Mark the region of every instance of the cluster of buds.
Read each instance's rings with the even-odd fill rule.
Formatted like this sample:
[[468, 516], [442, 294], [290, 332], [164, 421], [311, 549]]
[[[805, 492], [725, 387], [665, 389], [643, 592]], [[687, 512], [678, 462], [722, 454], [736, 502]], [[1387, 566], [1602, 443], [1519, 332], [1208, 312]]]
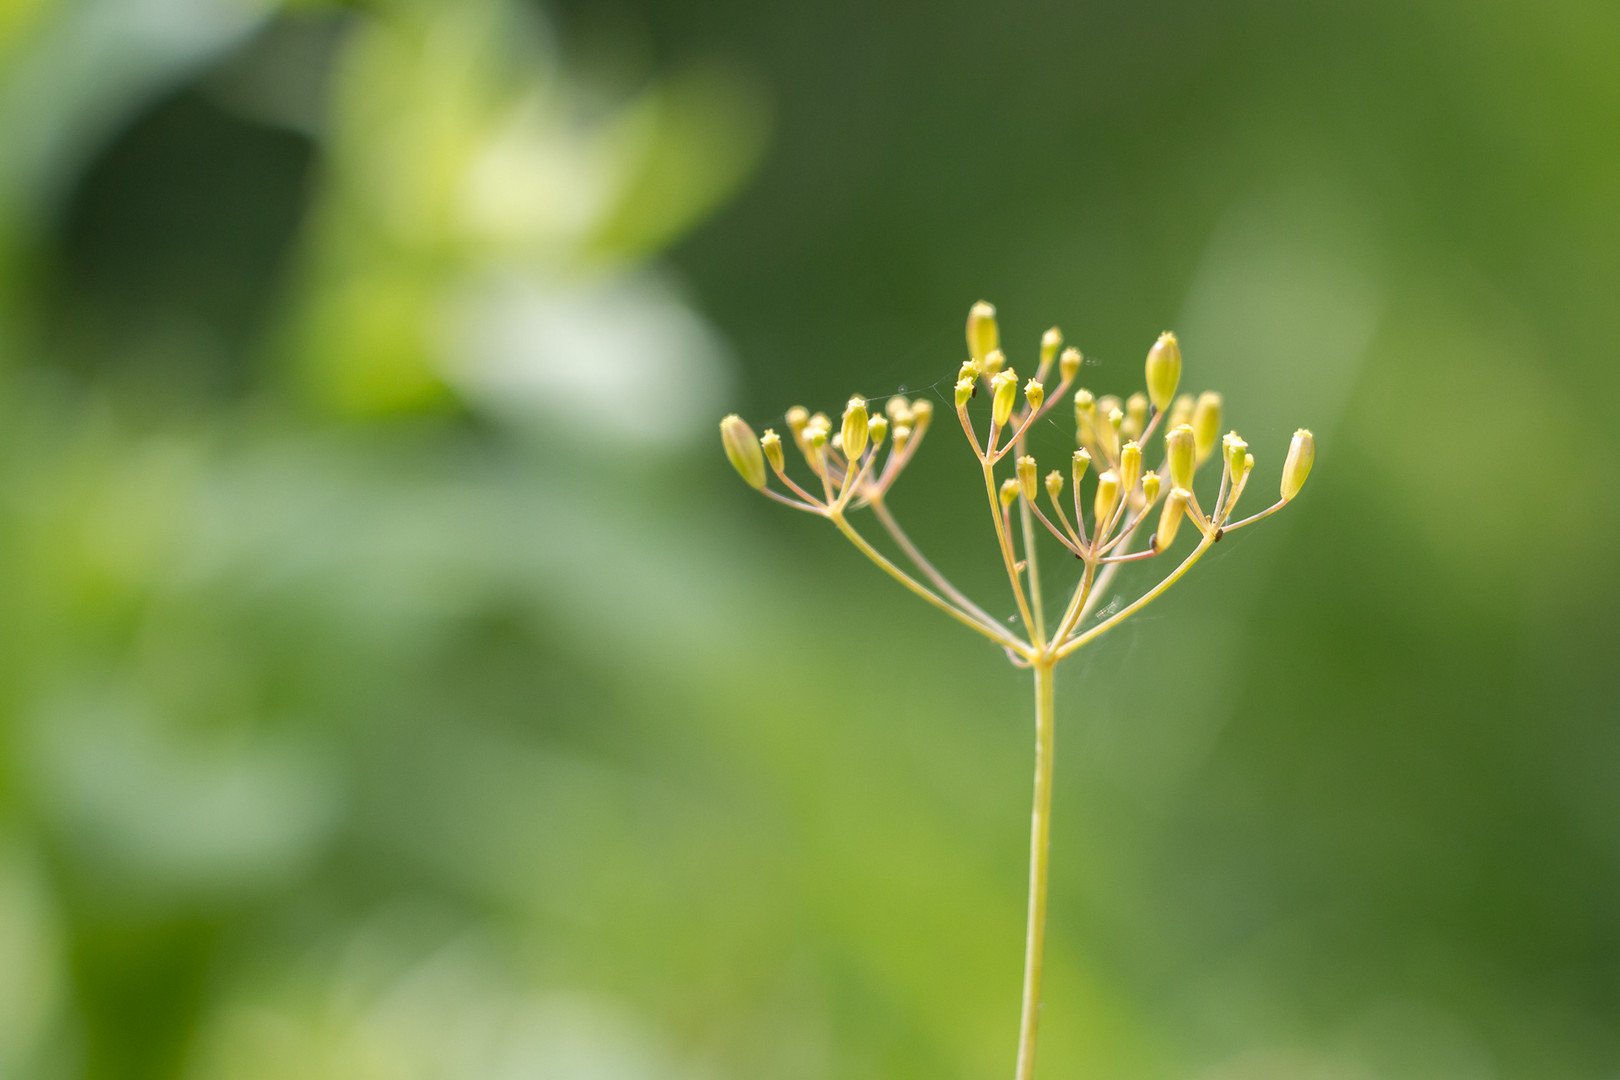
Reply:
[[[944, 579], [904, 533], [884, 503], [885, 496], [918, 448], [933, 416], [930, 401], [890, 397], [882, 414], [873, 416], [864, 397], [850, 398], [836, 432], [828, 415], [794, 407], [785, 422], [820, 494], [789, 476], [780, 437], [771, 429], [759, 437], [735, 414], [720, 423], [727, 455], [748, 484], [781, 502], [828, 518], [868, 556], [913, 591], [997, 642], [1019, 663], [1050, 665], [1158, 596], [1225, 534], [1271, 515], [1299, 494], [1314, 460], [1314, 442], [1309, 430], [1296, 431], [1287, 452], [1278, 502], [1250, 516], [1234, 519], [1256, 460], [1236, 430], [1222, 435], [1223, 401], [1219, 393], [1179, 394], [1182, 364], [1179, 342], [1171, 332], [1160, 335], [1145, 361], [1145, 390], [1122, 399], [1072, 387], [1084, 360], [1055, 327], [1042, 334], [1034, 375], [1022, 382], [1002, 351], [994, 307], [981, 301], [969, 311], [966, 333], [968, 352], [954, 384], [954, 406], [964, 435], [980, 464], [995, 534], [1025, 633], [1017, 636]], [[1196, 546], [1168, 577], [1101, 623], [1088, 628], [1084, 622], [1122, 564], [1153, 559], [1171, 548], [1188, 522], [1200, 537]], [[1047, 620], [1040, 586], [1035, 523], [1084, 566], [1061, 617]], [[1065, 400], [1072, 402], [1076, 441], [1067, 466], [1042, 473], [1027, 445], [1032, 429]], [[872, 547], [848, 522], [848, 511], [868, 507], [929, 585], [917, 581]], [[969, 411], [982, 388], [990, 401], [988, 423], [980, 436]], [[1217, 459], [1220, 475], [1202, 499], [1197, 491], [1198, 474]], [[1157, 467], [1147, 467], [1144, 449], [1162, 442], [1163, 454]], [[1006, 458], [1013, 458], [1011, 476], [997, 477]], [[784, 491], [767, 485], [767, 463]], [[1046, 388], [1055, 370], [1057, 383], [1050, 395]]]

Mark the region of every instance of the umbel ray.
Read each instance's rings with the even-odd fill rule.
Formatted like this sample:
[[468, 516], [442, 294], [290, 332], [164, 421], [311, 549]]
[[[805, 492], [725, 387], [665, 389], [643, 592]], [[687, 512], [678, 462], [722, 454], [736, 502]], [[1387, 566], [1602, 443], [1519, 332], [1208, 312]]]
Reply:
[[[747, 483], [777, 502], [827, 519], [864, 555], [910, 592], [1001, 646], [1012, 663], [1033, 672], [1036, 740], [1027, 927], [1016, 1080], [1033, 1077], [1044, 949], [1052, 776], [1055, 665], [1155, 600], [1191, 569], [1222, 536], [1274, 514], [1299, 494], [1314, 463], [1312, 432], [1297, 429], [1287, 450], [1277, 502], [1240, 520], [1234, 517], [1256, 460], [1236, 430], [1221, 436], [1223, 400], [1217, 392], [1177, 395], [1183, 361], [1175, 335], [1163, 333], [1146, 355], [1145, 389], [1124, 400], [1071, 388], [1083, 360], [1054, 327], [1041, 338], [1037, 369], [1019, 393], [1018, 378], [1001, 350], [994, 307], [982, 301], [972, 306], [967, 321], [967, 351], [954, 388], [955, 411], [963, 435], [981, 469], [985, 502], [1017, 613], [1011, 630], [951, 583], [920, 551], [886, 505], [887, 495], [918, 451], [935, 420], [932, 402], [893, 397], [875, 417], [861, 396], [850, 398], [835, 432], [828, 416], [796, 405], [786, 413], [786, 425], [808, 473], [803, 485], [789, 474], [782, 439], [773, 429], [758, 437], [744, 420], [731, 414], [719, 424], [726, 455]], [[1158, 583], [1105, 617], [1091, 620], [1097, 601], [1109, 593], [1121, 565], [1167, 557], [1188, 522], [1198, 539]], [[1067, 474], [1054, 468], [1043, 478], [1025, 443], [1032, 428], [1063, 401], [1072, 401], [1076, 443]], [[1045, 609], [1038, 554], [1039, 529], [1046, 532], [1080, 564], [1079, 578], [1060, 614]], [[853, 526], [850, 516], [868, 509], [918, 576], [891, 561]], [[991, 399], [990, 415], [981, 435], [969, 415], [969, 404], [983, 388]], [[1154, 470], [1144, 467], [1144, 451], [1162, 427], [1163, 458]], [[1196, 492], [1197, 477], [1215, 460], [1220, 481], [1205, 480], [1207, 505]], [[1044, 390], [1055, 363], [1059, 382], [1051, 396]]]

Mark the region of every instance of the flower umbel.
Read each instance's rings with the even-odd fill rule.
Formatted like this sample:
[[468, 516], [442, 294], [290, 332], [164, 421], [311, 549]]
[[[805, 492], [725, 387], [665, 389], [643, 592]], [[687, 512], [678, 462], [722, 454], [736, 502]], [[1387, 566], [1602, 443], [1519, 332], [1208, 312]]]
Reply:
[[[796, 406], [786, 413], [786, 424], [812, 478], [804, 487], [787, 470], [780, 438], [770, 429], [761, 439], [736, 415], [720, 424], [726, 454], [746, 482], [774, 500], [827, 519], [873, 562], [912, 593], [1001, 646], [1014, 664], [1034, 669], [1037, 744], [1024, 988], [1016, 1078], [1032, 1077], [1042, 974], [1051, 789], [1054, 666], [1163, 594], [1224, 536], [1268, 516], [1298, 497], [1314, 462], [1314, 439], [1305, 428], [1295, 432], [1285, 460], [1279, 501], [1246, 518], [1233, 520], [1256, 458], [1235, 430], [1219, 439], [1224, 403], [1217, 392], [1177, 396], [1182, 370], [1181, 346], [1172, 333], [1162, 333], [1146, 355], [1145, 391], [1122, 400], [1072, 387], [1083, 361], [1053, 327], [1040, 340], [1036, 370], [1018, 403], [1019, 380], [1003, 352], [993, 305], [980, 301], [969, 312], [966, 337], [969, 355], [958, 373], [952, 402], [965, 438], [980, 466], [989, 515], [1017, 612], [1015, 631], [953, 586], [917, 548], [886, 506], [886, 495], [922, 445], [933, 413], [932, 402], [892, 397], [877, 418], [870, 418], [866, 398], [851, 397], [836, 437], [828, 416]], [[1075, 440], [1067, 499], [1063, 472], [1054, 468], [1042, 482], [1026, 436], [1060, 402], [1073, 402]], [[1092, 620], [1099, 601], [1112, 593], [1120, 566], [1161, 556], [1172, 548], [1187, 521], [1198, 541], [1162, 579], [1128, 603], [1110, 605], [1104, 618]], [[1037, 524], [1080, 564], [1079, 579], [1055, 619], [1046, 611], [1040, 573]], [[922, 581], [876, 549], [849, 521], [852, 511], [868, 509]], [[983, 388], [992, 414], [981, 436], [969, 412]], [[1164, 456], [1152, 470], [1143, 459], [1162, 423]], [[1220, 475], [1205, 486], [1206, 507], [1196, 490], [1198, 473], [1218, 463]], [[1045, 389], [1055, 363], [1059, 382], [1049, 395]], [[766, 463], [783, 490], [767, 484]], [[1091, 487], [1089, 521], [1082, 486]], [[1043, 485], [1051, 517], [1039, 506]], [[1163, 494], [1155, 525], [1148, 523]]]

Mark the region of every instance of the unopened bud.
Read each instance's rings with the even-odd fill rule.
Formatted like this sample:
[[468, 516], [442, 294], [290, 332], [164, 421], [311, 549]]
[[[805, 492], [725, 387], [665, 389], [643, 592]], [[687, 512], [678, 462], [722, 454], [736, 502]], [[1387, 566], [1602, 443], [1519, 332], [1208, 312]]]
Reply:
[[1142, 479], [1142, 490], [1145, 504], [1149, 506], [1156, 502], [1161, 489], [1161, 481], [1157, 472], [1149, 472]]
[[1045, 331], [1041, 339], [1040, 356], [1040, 366], [1044, 368], [1050, 365], [1062, 343], [1062, 334], [1059, 328], [1053, 327]]
[[1162, 411], [1171, 405], [1179, 382], [1181, 367], [1181, 356], [1178, 341], [1173, 333], [1167, 331], [1162, 333], [1148, 354], [1146, 361], [1146, 383], [1148, 395], [1154, 407]]
[[912, 428], [906, 424], [896, 424], [893, 434], [893, 453], [902, 453], [910, 442], [912, 432]]
[[980, 377], [983, 372], [978, 362], [972, 359], [970, 359], [962, 364], [959, 370], [958, 376], [959, 380], [964, 379], [974, 380]]
[[825, 447], [829, 437], [829, 428], [824, 424], [817, 424], [813, 417], [811, 422], [806, 426], [805, 435], [811, 447], [818, 451]]
[[1212, 391], [1206, 391], [1198, 397], [1194, 410], [1192, 422], [1196, 443], [1196, 459], [1199, 464], [1206, 460], [1216, 445], [1222, 418], [1222, 399], [1220, 394]]
[[1193, 428], [1187, 424], [1181, 424], [1172, 429], [1165, 437], [1166, 453], [1172, 486], [1178, 488], [1191, 489], [1196, 466], [1196, 442]]
[[1074, 401], [1077, 436], [1077, 444], [1095, 444], [1095, 428], [1097, 415], [1095, 398], [1090, 391], [1083, 388], [1075, 391]]
[[1002, 507], [1006, 508], [1016, 499], [1019, 493], [1019, 482], [1010, 478], [1002, 483], [999, 490], [999, 496]]
[[885, 414], [891, 422], [896, 424], [909, 422], [910, 416], [910, 402], [902, 395], [896, 395], [889, 398], [885, 404]]
[[880, 414], [869, 421], [868, 430], [871, 445], [875, 448], [882, 444], [888, 433], [888, 419]]
[[1231, 479], [1234, 484], [1240, 479], [1243, 474], [1247, 449], [1247, 443], [1233, 430], [1223, 437], [1222, 444], [1225, 461], [1231, 475]]
[[1133, 440], [1125, 444], [1121, 451], [1119, 472], [1122, 491], [1128, 494], [1134, 490], [1142, 472], [1142, 452], [1139, 444]]
[[1146, 395], [1139, 392], [1130, 396], [1126, 403], [1125, 418], [1121, 432], [1128, 438], [1139, 438], [1143, 433], [1146, 425], [1149, 402]]
[[991, 379], [992, 401], [992, 425], [999, 428], [1007, 423], [1011, 416], [1017, 393], [1017, 379], [1014, 371], [1008, 369], [998, 373]]
[[914, 431], [920, 433], [927, 427], [932, 418], [934, 407], [930, 401], [920, 400], [911, 403], [911, 423]]
[[802, 406], [793, 406], [787, 411], [785, 419], [788, 427], [796, 440], [801, 438], [805, 427], [809, 419], [808, 410]]
[[1164, 551], [1173, 544], [1190, 498], [1189, 490], [1179, 487], [1174, 487], [1168, 496], [1162, 509], [1155, 537], [1155, 550]]
[[1097, 429], [1098, 441], [1106, 455], [1112, 460], [1117, 459], [1119, 454], [1121, 429], [1124, 415], [1119, 408], [1113, 407], [1104, 414], [1105, 422], [1099, 425]]
[[984, 374], [992, 377], [1006, 365], [1006, 357], [1002, 350], [994, 348], [980, 363]]
[[774, 470], [780, 473], [785, 469], [784, 456], [779, 435], [773, 429], [767, 429], [760, 439], [760, 444], [767, 461]]
[[1062, 492], [1064, 485], [1064, 479], [1060, 471], [1054, 469], [1045, 476], [1044, 485], [1050, 499], [1055, 503]]
[[1071, 381], [1075, 378], [1082, 363], [1082, 355], [1079, 350], [1072, 346], [1063, 350], [1058, 361], [1061, 380], [1066, 383]]
[[750, 486], [756, 489], [763, 489], [766, 481], [765, 463], [760, 445], [751, 427], [736, 414], [730, 414], [720, 422], [723, 445], [728, 458], [736, 470]]
[[981, 300], [971, 307], [967, 320], [966, 335], [969, 354], [973, 359], [982, 363], [989, 354], [999, 346], [999, 333], [996, 320], [996, 311], [993, 305]]
[[1283, 469], [1281, 484], [1281, 496], [1284, 501], [1291, 501], [1302, 488], [1311, 470], [1314, 460], [1314, 437], [1311, 431], [1299, 428], [1293, 435]]
[[1094, 515], [1095, 519], [1094, 536], [1097, 541], [1101, 541], [1120, 499], [1120, 482], [1117, 473], [1110, 469], [1099, 474], [1094, 501]]
[[852, 464], [858, 460], [866, 449], [869, 433], [869, 416], [865, 399], [856, 395], [849, 400], [842, 418], [842, 450]]
[[955, 383], [954, 394], [955, 405], [958, 409], [963, 408], [973, 396], [976, 384], [972, 378], [962, 378]]
[[1016, 464], [1016, 470], [1019, 489], [1024, 498], [1033, 502], [1037, 493], [1037, 464], [1033, 456], [1025, 455], [1018, 458]]
[[1040, 382], [1032, 378], [1026, 384], [1024, 388], [1025, 396], [1031, 412], [1038, 412], [1044, 400], [1044, 387]]
[[1194, 415], [1195, 399], [1192, 394], [1182, 394], [1176, 398], [1171, 408], [1167, 427], [1172, 428], [1185, 424], [1190, 424]]
[[1082, 448], [1073, 452], [1071, 473], [1073, 482], [1077, 490], [1091, 463], [1091, 457], [1088, 451]]

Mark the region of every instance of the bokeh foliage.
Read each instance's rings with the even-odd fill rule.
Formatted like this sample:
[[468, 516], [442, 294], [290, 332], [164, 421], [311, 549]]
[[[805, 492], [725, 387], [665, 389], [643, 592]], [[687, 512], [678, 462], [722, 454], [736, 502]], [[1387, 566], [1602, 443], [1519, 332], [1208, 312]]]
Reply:
[[[967, 304], [995, 300], [1015, 364], [1054, 320], [1092, 360], [1082, 378], [1100, 393], [1130, 387], [1157, 332], [1177, 329], [1192, 389], [1221, 387], [1270, 487], [1294, 425], [1318, 432], [1312, 484], [1271, 528], [1233, 537], [1168, 598], [1060, 673], [1051, 980], [1041, 1056], [1047, 1075], [1208, 1080], [1595, 1080], [1620, 1072], [1620, 729], [1617, 709], [1612, 297], [1620, 293], [1619, 18], [1601, 3], [906, 5], [615, 2], [271, 4], [244, 0], [31, 0], [0, 11], [0, 1004], [0, 1075], [32, 1078], [985, 1077], [1012, 1067], [1030, 758], [1026, 685], [996, 654], [891, 588], [826, 529], [750, 498], [720, 457], [712, 422], [733, 406], [763, 427], [795, 401], [830, 410], [849, 394], [925, 393], [955, 373]], [[969, 591], [1009, 615], [965, 454], [942, 428], [892, 499], [913, 533]]]

